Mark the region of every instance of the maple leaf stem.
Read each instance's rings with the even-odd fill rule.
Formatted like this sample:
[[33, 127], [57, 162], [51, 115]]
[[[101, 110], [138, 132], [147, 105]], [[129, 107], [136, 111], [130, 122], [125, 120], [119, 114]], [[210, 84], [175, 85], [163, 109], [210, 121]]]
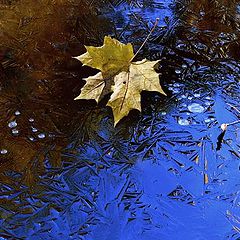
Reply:
[[153, 33], [155, 29], [158, 24], [159, 20], [159, 18], [156, 18], [156, 20], [151, 30], [142, 44], [135, 54], [130, 60], [129, 62], [133, 62], [132, 61], [138, 54], [146, 43], [150, 37], [152, 33]]

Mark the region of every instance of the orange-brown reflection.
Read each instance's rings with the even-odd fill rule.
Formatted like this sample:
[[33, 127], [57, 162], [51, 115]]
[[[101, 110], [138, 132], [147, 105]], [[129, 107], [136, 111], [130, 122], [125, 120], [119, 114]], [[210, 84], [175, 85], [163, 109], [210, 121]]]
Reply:
[[[81, 127], [82, 123], [88, 114], [88, 111], [80, 111], [85, 108], [73, 100], [78, 94], [83, 83], [80, 78], [89, 75], [89, 69], [81, 68], [81, 64], [71, 56], [77, 56], [85, 51], [83, 44], [93, 44], [100, 43], [105, 35], [104, 31], [108, 26], [104, 19], [97, 19], [94, 2], [90, 6], [85, 0], [51, 0], [41, 0], [37, 1], [27, 0], [0, 2], [0, 24], [1, 28], [0, 39], [0, 82], [1, 86], [0, 97], [0, 129], [1, 133], [0, 152], [0, 182], [9, 184], [16, 187], [21, 183], [32, 187], [44, 170], [44, 162], [47, 158], [53, 167], [59, 167], [61, 163], [61, 151], [69, 144], [69, 139], [76, 129]], [[7, 174], [13, 171], [17, 174]]]

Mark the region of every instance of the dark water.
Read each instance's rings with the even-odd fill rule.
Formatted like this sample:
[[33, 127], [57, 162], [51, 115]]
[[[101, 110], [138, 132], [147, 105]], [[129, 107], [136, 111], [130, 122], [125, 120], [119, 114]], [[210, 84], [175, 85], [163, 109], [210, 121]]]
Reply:
[[[102, 2], [58, 1], [40, 1], [34, 4], [30, 0], [1, 2], [1, 62], [0, 127], [1, 131], [0, 180], [0, 233], [1, 239], [71, 239], [94, 240], [130, 240], [134, 239], [179, 240], [188, 239], [201, 240], [240, 239], [240, 184], [239, 171], [240, 147], [239, 124], [229, 126], [222, 140], [217, 137], [221, 134], [220, 124], [239, 120], [239, 84], [240, 70], [239, 59], [238, 6], [236, 2], [218, 1], [180, 1]], [[83, 44], [101, 45], [104, 34], [110, 34], [124, 42], [132, 42], [137, 50], [147, 35], [157, 16], [161, 22], [138, 58], [147, 57], [152, 60], [161, 59], [159, 70], [162, 74], [161, 81], [168, 94], [165, 98], [156, 93], [142, 93], [142, 115], [134, 111], [114, 129], [111, 110], [104, 106], [106, 99], [97, 106], [91, 101], [74, 101], [84, 83], [81, 78], [93, 74], [93, 70], [81, 67], [80, 63], [71, 58], [84, 52]]]

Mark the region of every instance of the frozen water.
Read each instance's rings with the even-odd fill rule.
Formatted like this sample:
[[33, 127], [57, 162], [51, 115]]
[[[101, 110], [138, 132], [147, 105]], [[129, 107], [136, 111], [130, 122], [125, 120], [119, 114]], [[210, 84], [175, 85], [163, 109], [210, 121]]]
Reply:
[[176, 88], [174, 90], [173, 88], [173, 93], [179, 93], [180, 91], [180, 89]]
[[12, 133], [13, 135], [17, 135], [19, 132], [20, 131], [16, 129], [12, 129]]
[[32, 128], [32, 132], [37, 132], [38, 130], [38, 129], [34, 127], [30, 127]]
[[43, 133], [39, 133], [41, 134], [38, 134], [38, 138], [41, 139], [43, 139], [47, 136]]
[[29, 137], [30, 142], [31, 141], [34, 141], [34, 137]]
[[7, 154], [9, 152], [5, 149], [1, 149], [0, 153], [3, 155]]
[[178, 83], [174, 83], [173, 86], [174, 87], [181, 87], [182, 85]]
[[17, 110], [15, 113], [16, 117], [17, 116], [21, 114], [21, 112]]
[[204, 107], [197, 103], [194, 103], [188, 106], [188, 110], [193, 113], [201, 113], [205, 110]]
[[178, 120], [178, 124], [185, 126], [190, 125], [190, 121], [187, 119], [179, 118]]
[[17, 124], [16, 120], [9, 122], [8, 125], [9, 128], [13, 128], [17, 126]]
[[194, 97], [199, 98], [201, 95], [202, 94], [196, 93], [195, 92]]

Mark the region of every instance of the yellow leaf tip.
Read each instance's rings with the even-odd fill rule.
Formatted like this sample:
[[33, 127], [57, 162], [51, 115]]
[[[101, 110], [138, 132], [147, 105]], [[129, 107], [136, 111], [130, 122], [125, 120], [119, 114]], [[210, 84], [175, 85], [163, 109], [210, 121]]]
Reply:
[[165, 96], [169, 96], [163, 91], [161, 93]]
[[80, 56], [72, 57], [74, 59], [79, 60], [77, 61], [83, 62], [80, 60], [81, 54]]

